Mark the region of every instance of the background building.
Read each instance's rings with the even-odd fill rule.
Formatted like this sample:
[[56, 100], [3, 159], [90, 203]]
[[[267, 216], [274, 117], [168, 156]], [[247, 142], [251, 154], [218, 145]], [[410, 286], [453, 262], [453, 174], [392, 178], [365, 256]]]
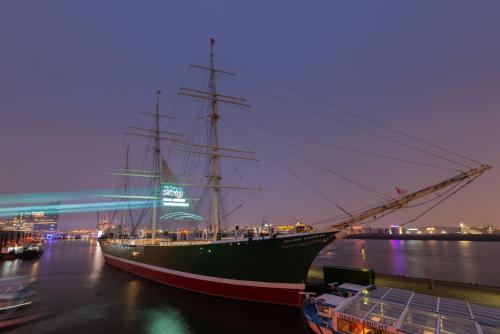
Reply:
[[52, 232], [57, 231], [59, 220], [59, 208], [60, 202], [48, 202], [42, 204], [34, 210], [30, 211], [20, 211], [16, 216], [4, 220], [1, 225], [3, 230], [31, 231], [36, 232]]

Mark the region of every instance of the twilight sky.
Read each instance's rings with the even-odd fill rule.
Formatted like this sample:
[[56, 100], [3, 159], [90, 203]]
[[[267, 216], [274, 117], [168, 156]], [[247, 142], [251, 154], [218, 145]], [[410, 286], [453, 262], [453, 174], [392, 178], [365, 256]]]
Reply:
[[[90, 191], [114, 188], [114, 180], [107, 173], [122, 166], [126, 139], [123, 134], [130, 125], [147, 126], [147, 118], [136, 115], [138, 110], [153, 110], [154, 92], [161, 88], [163, 112], [175, 112], [179, 120], [170, 129], [181, 128], [188, 134], [192, 118], [201, 116], [199, 105], [175, 95], [181, 85], [203, 88], [204, 75], [188, 68], [191, 63], [208, 63], [208, 39], [215, 36], [218, 66], [238, 73], [235, 78], [221, 78], [220, 91], [248, 98], [252, 109], [221, 108], [221, 145], [256, 149], [259, 163], [230, 163], [223, 168], [230, 182], [265, 188], [257, 196], [309, 223], [339, 214], [339, 210], [273, 161], [277, 160], [344, 208], [353, 210], [381, 200], [374, 195], [304, 161], [297, 154], [298, 150], [328, 168], [394, 197], [396, 185], [412, 191], [456, 174], [452, 171], [409, 164], [317, 145], [290, 137], [297, 136], [371, 152], [455, 168], [454, 164], [429, 156], [317, 115], [317, 111], [450, 158], [456, 158], [391, 133], [273, 83], [265, 77], [368, 118], [494, 166], [492, 170], [413, 225], [500, 224], [500, 146], [500, 1], [383, 1], [371, 2], [315, 1], [42, 1], [3, 1], [0, 12], [0, 194]], [[290, 222], [289, 218], [245, 192], [227, 196], [227, 210], [243, 204], [230, 218], [235, 225], [258, 225], [265, 219], [277, 224]], [[64, 215], [60, 229], [95, 226], [95, 214]], [[380, 225], [403, 222], [423, 211], [421, 207], [383, 220]], [[145, 141], [134, 140], [131, 159], [143, 160]], [[262, 127], [288, 134], [285, 140], [280, 139]], [[177, 154], [165, 152], [176, 168]], [[142, 167], [139, 161], [131, 167]]]

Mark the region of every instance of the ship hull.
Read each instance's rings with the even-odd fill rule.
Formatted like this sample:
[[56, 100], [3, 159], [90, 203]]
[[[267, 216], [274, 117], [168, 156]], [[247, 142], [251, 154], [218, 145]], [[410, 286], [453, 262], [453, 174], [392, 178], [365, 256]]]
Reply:
[[304, 300], [304, 284], [310, 265], [320, 250], [333, 240], [333, 233], [322, 233], [306, 234], [256, 240], [240, 240], [236, 242], [218, 242], [201, 246], [132, 246], [103, 241], [100, 242], [106, 263], [114, 267], [163, 284], [203, 294], [240, 300], [296, 306], [301, 306]]
[[204, 276], [198, 275], [194, 277], [188, 273], [172, 271], [164, 268], [127, 260], [107, 255], [105, 258], [106, 263], [114, 267], [157, 282], [163, 284], [190, 291], [209, 295], [241, 300], [280, 304], [298, 306], [303, 302], [301, 293], [304, 289], [304, 284], [288, 284], [272, 283], [262, 284], [262, 282], [222, 279], [218, 277]]

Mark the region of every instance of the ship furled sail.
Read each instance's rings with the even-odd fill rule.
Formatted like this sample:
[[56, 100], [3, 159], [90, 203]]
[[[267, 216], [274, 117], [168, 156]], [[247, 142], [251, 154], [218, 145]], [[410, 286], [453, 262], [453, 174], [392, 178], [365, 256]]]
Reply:
[[[470, 183], [491, 167], [484, 164], [463, 172], [446, 180], [395, 199], [388, 199], [381, 204], [351, 213], [338, 206], [345, 213], [336, 220], [324, 220], [331, 225], [322, 231], [297, 230], [291, 233], [240, 233], [236, 227], [233, 235], [223, 237], [222, 221], [229, 213], [223, 214], [223, 204], [221, 192], [230, 189], [254, 190], [259, 189], [223, 184], [221, 173], [221, 158], [251, 160], [248, 155], [254, 152], [239, 149], [220, 147], [218, 128], [219, 115], [218, 104], [223, 103], [247, 107], [246, 99], [219, 94], [216, 88], [216, 74], [232, 74], [214, 67], [214, 50], [215, 40], [210, 40], [210, 63], [208, 67], [196, 65], [191, 66], [209, 72], [208, 91], [182, 88], [179, 94], [207, 101], [209, 106], [207, 116], [209, 125], [206, 145], [182, 140], [179, 134], [160, 130], [160, 118], [171, 116], [159, 114], [159, 92], [157, 92], [156, 108], [154, 113], [148, 113], [154, 120], [152, 129], [130, 128], [147, 132], [131, 134], [153, 139], [153, 162], [151, 171], [132, 170], [128, 168], [128, 157], [126, 167], [117, 175], [142, 177], [151, 180], [152, 186], [146, 197], [151, 199], [151, 232], [148, 238], [138, 238], [133, 235], [127, 238], [116, 238], [106, 237], [99, 240], [106, 263], [115, 267], [154, 281], [179, 288], [210, 295], [243, 300], [298, 306], [302, 305], [307, 274], [312, 263], [321, 250], [336, 239], [344, 238], [346, 229], [356, 224], [376, 219], [406, 207], [411, 202], [450, 187], [452, 191], [440, 195], [445, 195], [441, 201], [447, 198]], [[163, 139], [185, 147], [181, 150], [207, 157], [206, 173], [207, 179], [205, 184], [188, 182], [174, 173], [161, 154], [160, 143]], [[172, 222], [198, 222], [203, 220], [212, 228], [184, 239], [158, 233], [161, 226], [173, 226]], [[199, 211], [201, 199], [188, 196], [191, 188], [203, 189], [203, 194], [209, 197], [209, 218], [205, 220]], [[127, 185], [126, 198], [135, 198], [128, 193]], [[134, 233], [138, 223], [134, 222]], [[137, 216], [144, 217], [144, 211]]]

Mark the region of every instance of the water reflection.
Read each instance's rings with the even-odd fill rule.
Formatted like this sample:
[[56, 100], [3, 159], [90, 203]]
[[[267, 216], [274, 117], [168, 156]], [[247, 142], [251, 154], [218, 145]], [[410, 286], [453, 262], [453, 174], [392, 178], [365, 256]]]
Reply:
[[174, 309], [168, 307], [164, 307], [166, 308], [149, 310], [146, 315], [147, 321], [146, 320], [147, 327], [146, 332], [149, 334], [162, 334], [166, 333], [173, 334], [177, 334], [190, 333], [189, 328], [187, 324], [183, 318], [180, 312]]
[[406, 263], [407, 259], [404, 254], [405, 246], [405, 240], [390, 240], [391, 252], [389, 256], [390, 262], [392, 268], [391, 270], [398, 275], [406, 275], [407, 272], [406, 267], [407, 269]]
[[10, 277], [14, 276], [19, 275], [18, 271], [20, 260], [16, 259], [17, 260], [9, 260], [3, 261], [2, 266], [2, 278]]
[[137, 310], [138, 297], [140, 292], [140, 282], [137, 280], [133, 280], [128, 282], [124, 290], [125, 311], [124, 313], [125, 319], [130, 319], [128, 318], [134, 317]]
[[[377, 272], [414, 277], [426, 278], [430, 271], [434, 280], [452, 280], [464, 283], [475, 282], [479, 284], [500, 287], [500, 266], [492, 266], [491, 263], [500, 263], [500, 243], [496, 242], [462, 241], [410, 240], [348, 240], [333, 243], [329, 248], [334, 251], [332, 256], [325, 255], [315, 259], [315, 265], [332, 265], [361, 267], [365, 266], [373, 269]], [[363, 258], [362, 250], [364, 246], [366, 259]]]
[[[38, 261], [27, 261], [21, 260], [0, 262], [0, 274], [8, 273], [13, 276], [24, 274], [38, 278], [33, 284], [38, 299], [45, 309], [47, 316], [33, 321], [27, 321], [9, 332], [13, 334], [35, 333], [39, 334], [120, 333], [188, 333], [193, 334], [216, 333], [228, 333], [251, 334], [258, 333], [265, 326], [265, 332], [295, 334], [307, 334], [307, 328], [300, 309], [230, 300], [200, 295], [168, 287], [138, 277], [109, 266], [104, 265], [101, 250], [95, 241], [77, 241], [47, 242], [44, 255]], [[283, 322], [271, 321], [264, 324], [258, 319], [271, 314], [277, 319], [287, 319]], [[248, 321], [255, 318], [259, 321]]]
[[101, 250], [99, 245], [97, 241], [92, 239], [88, 242], [90, 242], [90, 246], [88, 247], [89, 257], [91, 264], [91, 268], [89, 277], [90, 281], [95, 283], [100, 279], [104, 262]]
[[364, 261], [366, 261], [366, 250], [364, 246], [364, 244], [361, 248], [361, 259]]
[[33, 283], [36, 279], [39, 271], [39, 267], [40, 265], [38, 260], [36, 261], [34, 261], [31, 267], [30, 274], [31, 280]]

